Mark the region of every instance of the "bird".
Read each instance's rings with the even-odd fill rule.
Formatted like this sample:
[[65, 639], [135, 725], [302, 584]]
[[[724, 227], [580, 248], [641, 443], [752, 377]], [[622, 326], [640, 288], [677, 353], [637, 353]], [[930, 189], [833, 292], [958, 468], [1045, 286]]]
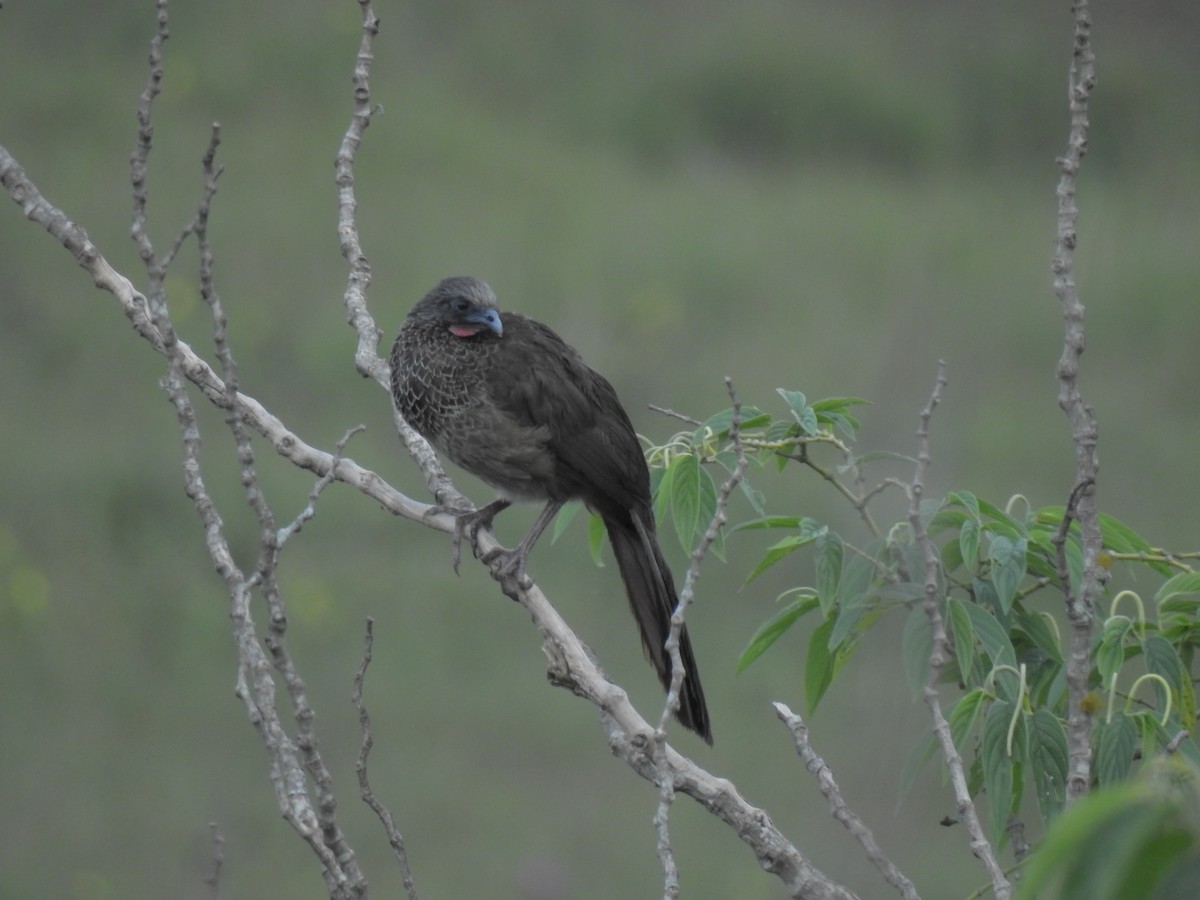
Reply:
[[[530, 550], [564, 504], [579, 499], [603, 522], [646, 655], [665, 691], [671, 686], [672, 661], [664, 646], [678, 598], [672, 575], [657, 540], [647, 462], [631, 422], [612, 385], [547, 325], [520, 314], [500, 311], [495, 294], [485, 281], [467, 275], [443, 279], [416, 303], [403, 322], [389, 355], [394, 405], [407, 422], [440, 453], [496, 490], [496, 500], [473, 511], [448, 510], [456, 516], [452, 559], [456, 570], [464, 533], [473, 543], [480, 528], [490, 528], [495, 515], [515, 502], [543, 503], [541, 513], [516, 547], [491, 551], [483, 560], [528, 585], [525, 569]], [[677, 719], [711, 746], [711, 723], [686, 625], [678, 637], [684, 673]]]

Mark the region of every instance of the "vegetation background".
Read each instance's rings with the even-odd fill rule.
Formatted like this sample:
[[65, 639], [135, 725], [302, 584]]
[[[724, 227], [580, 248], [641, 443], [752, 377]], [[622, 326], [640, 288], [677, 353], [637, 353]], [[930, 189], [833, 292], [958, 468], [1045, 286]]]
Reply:
[[[962, 487], [999, 502], [1020, 491], [1035, 505], [1064, 502], [1074, 466], [1053, 378], [1062, 330], [1049, 272], [1071, 32], [1068, 2], [783, 2], [379, 2], [373, 93], [382, 107], [359, 154], [360, 228], [375, 274], [371, 309], [389, 336], [414, 300], [446, 273], [484, 276], [505, 304], [549, 322], [615, 383], [642, 434], [662, 443], [678, 424], [646, 408], [650, 402], [703, 417], [726, 405], [721, 376], [730, 374], [745, 402], [776, 404], [775, 387], [869, 398], [861, 447], [907, 451], [939, 357], [949, 361], [950, 387], [934, 421], [931, 495]], [[8, 205], [0, 219], [0, 898], [205, 897], [211, 820], [226, 837], [225, 896], [316, 898], [324, 893], [307, 852], [275, 812], [258, 741], [233, 695], [234, 658], [225, 598], [181, 484], [176, 420], [156, 384], [163, 365], [55, 244]], [[662, 887], [651, 835], [655, 795], [607, 752], [588, 706], [547, 687], [536, 634], [475, 565], [453, 577], [446, 537], [381, 513], [338, 487], [284, 555], [293, 652], [308, 682], [349, 830], [381, 897], [400, 891], [380, 830], [356, 800], [357, 723], [348, 699], [367, 615], [378, 623], [367, 697], [375, 722], [374, 787], [398, 816], [423, 894], [432, 897], [653, 897]], [[359, 16], [353, 2], [175, 2], [151, 166], [152, 232], [163, 247], [193, 210], [210, 121], [222, 121], [224, 175], [211, 224], [243, 387], [310, 441], [330, 448], [349, 426], [366, 423], [348, 453], [419, 497], [423, 488], [393, 434], [387, 397], [356, 375], [340, 300], [345, 271], [336, 242], [332, 159], [346, 123]], [[1101, 507], [1165, 546], [1196, 545], [1200, 287], [1200, 7], [1190, 0], [1096, 1], [1091, 144], [1081, 177], [1078, 276], [1089, 319], [1083, 388], [1101, 423]], [[141, 271], [129, 235], [128, 162], [153, 19], [152, 4], [14, 3], [0, 11], [0, 137], [50, 199], [69, 212], [127, 275]], [[714, 717], [715, 749], [681, 735], [680, 748], [738, 784], [828, 873], [872, 897], [885, 888], [829, 813], [767, 702], [802, 705], [804, 627], [736, 679], [734, 661], [795, 570], [740, 586], [766, 541], [753, 533], [730, 539], [726, 565], [710, 559], [689, 619]], [[929, 897], [961, 895], [983, 881], [961, 830], [937, 825], [952, 803], [932, 768], [897, 809], [899, 773], [927, 718], [900, 678], [896, 628], [877, 630], [812, 717], [813, 741], [885, 848]], [[645, 712], [661, 703], [611, 567], [592, 568], [581, 520], [530, 564], [540, 584]], [[682, 800], [672, 820], [685, 897], [774, 898], [781, 890], [715, 820]], [[854, 534], [854, 519], [816, 477], [793, 470], [756, 476], [774, 512], [805, 513]], [[256, 527], [241, 505], [232, 451], [215, 415], [206, 419], [208, 482], [249, 553]], [[194, 347], [207, 347], [207, 314], [182, 268], [171, 285], [174, 319]], [[280, 512], [299, 511], [311, 484], [263, 454], [264, 480]], [[499, 537], [514, 542], [533, 511], [503, 517]], [[482, 502], [489, 491], [462, 475], [458, 484]]]

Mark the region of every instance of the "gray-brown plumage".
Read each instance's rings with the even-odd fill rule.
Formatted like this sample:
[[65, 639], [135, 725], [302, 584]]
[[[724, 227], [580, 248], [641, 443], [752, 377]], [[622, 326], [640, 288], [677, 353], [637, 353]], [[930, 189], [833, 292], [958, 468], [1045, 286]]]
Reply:
[[[472, 537], [513, 501], [543, 502], [546, 506], [516, 549], [497, 552], [498, 564], [523, 578], [526, 559], [537, 538], [567, 500], [580, 499], [603, 520], [646, 653], [665, 689], [670, 686], [671, 660], [664, 648], [677, 598], [672, 576], [656, 540], [647, 465], [633, 427], [612, 386], [547, 326], [519, 314], [499, 312], [494, 294], [484, 282], [467, 276], [441, 280], [410, 312], [391, 350], [392, 392], [399, 411], [437, 450], [499, 491], [499, 499], [475, 512], [460, 515], [455, 537], [455, 562], [463, 532]], [[682, 724], [712, 743], [710, 723], [686, 626], [679, 637], [685, 673], [678, 716]]]

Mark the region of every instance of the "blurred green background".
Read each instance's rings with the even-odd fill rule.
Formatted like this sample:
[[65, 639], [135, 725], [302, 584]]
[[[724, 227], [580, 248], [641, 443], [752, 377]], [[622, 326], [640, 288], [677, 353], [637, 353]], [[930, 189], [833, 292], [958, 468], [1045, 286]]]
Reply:
[[[869, 398], [861, 448], [906, 451], [941, 357], [951, 380], [934, 424], [932, 494], [963, 487], [1000, 503], [1019, 490], [1036, 505], [1064, 502], [1074, 463], [1053, 380], [1062, 329], [1049, 268], [1055, 230], [1055, 157], [1065, 147], [1071, 23], [1068, 1], [612, 2], [380, 2], [373, 99], [382, 106], [359, 153], [360, 230], [375, 273], [371, 309], [389, 340], [410, 305], [442, 275], [471, 272], [490, 281], [503, 305], [547, 320], [618, 386], [639, 431], [662, 443], [678, 424], [646, 409], [649, 402], [703, 416], [726, 405], [721, 377], [730, 374], [745, 402], [777, 404], [774, 387]], [[206, 897], [210, 820], [226, 837], [223, 897], [323, 897], [314, 861], [276, 812], [259, 743], [233, 693], [235, 658], [223, 589], [210, 567], [179, 470], [177, 424], [156, 383], [163, 364], [60, 247], [6, 203], [0, 223], [0, 898]], [[590, 707], [546, 685], [536, 631], [473, 564], [454, 578], [445, 536], [388, 516], [348, 489], [334, 487], [283, 558], [292, 649], [310, 688], [323, 749], [341, 792], [340, 815], [380, 897], [401, 893], [384, 837], [356, 795], [357, 720], [348, 699], [367, 615], [378, 623], [367, 697], [375, 722], [374, 785], [404, 830], [423, 897], [644, 898], [662, 892], [651, 822], [656, 795], [607, 751]], [[152, 233], [162, 251], [193, 210], [210, 121], [222, 122], [224, 175], [212, 218], [218, 273], [244, 387], [310, 442], [329, 448], [351, 425], [367, 424], [348, 453], [420, 498], [423, 484], [394, 438], [387, 397], [353, 371], [354, 336], [343, 320], [332, 161], [347, 121], [359, 19], [355, 2], [175, 2], [151, 166]], [[1200, 333], [1200, 55], [1200, 11], [1192, 0], [1093, 3], [1099, 78], [1080, 193], [1079, 282], [1090, 329], [1082, 386], [1101, 421], [1102, 506], [1160, 545], [1196, 547], [1197, 338]], [[121, 270], [143, 284], [129, 233], [128, 162], [153, 19], [152, 3], [11, 2], [0, 13], [0, 140]], [[706, 570], [689, 620], [713, 713], [716, 749], [680, 735], [680, 749], [737, 783], [825, 871], [869, 897], [888, 894], [804, 772], [768, 701], [802, 707], [803, 627], [736, 679], [734, 661], [780, 589], [808, 578], [803, 559], [741, 589], [767, 538], [738, 536]], [[938, 826], [953, 804], [932, 768], [897, 810], [899, 772], [926, 719], [900, 678], [896, 622], [875, 632], [812, 717], [813, 741], [887, 851], [930, 897], [963, 896], [984, 880], [961, 829]], [[541, 585], [647, 716], [658, 714], [658, 686], [642, 657], [613, 566], [591, 567], [581, 520], [530, 564]], [[726, 828], [681, 797], [672, 822], [685, 897], [775, 898], [783, 892]], [[241, 499], [230, 442], [217, 416], [204, 410], [206, 475], [245, 565], [252, 562], [256, 528]], [[756, 476], [774, 511], [815, 515], [860, 540], [854, 520], [818, 478], [793, 470]], [[169, 284], [175, 323], [198, 351], [210, 347], [189, 248]], [[259, 447], [263, 480], [281, 519], [298, 513], [311, 483]], [[533, 511], [503, 516], [500, 539], [515, 542]], [[482, 502], [489, 491], [463, 475], [458, 484]]]

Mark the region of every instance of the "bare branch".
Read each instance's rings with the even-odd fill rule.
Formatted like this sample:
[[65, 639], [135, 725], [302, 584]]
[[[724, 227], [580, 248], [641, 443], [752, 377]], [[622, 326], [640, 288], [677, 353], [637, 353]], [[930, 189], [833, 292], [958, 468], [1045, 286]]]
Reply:
[[354, 158], [373, 114], [369, 81], [370, 69], [373, 62], [373, 41], [379, 30], [379, 21], [375, 16], [369, 0], [359, 0], [362, 19], [361, 39], [353, 75], [353, 91], [354, 111], [335, 161], [335, 180], [338, 191], [338, 232], [341, 251], [350, 268], [344, 299], [348, 320], [360, 339], [354, 360], [360, 373], [387, 388], [389, 375], [386, 362], [377, 355], [381, 332], [371, 317], [366, 304], [366, 294], [372, 279], [370, 263], [361, 246], [356, 220], [357, 202], [355, 191]]
[[933, 730], [947, 764], [959, 814], [968, 830], [972, 852], [983, 864], [998, 900], [1006, 900], [1011, 896], [1012, 888], [997, 860], [992, 846], [985, 834], [969, 790], [961, 756], [953, 742], [949, 726], [942, 709], [937, 688], [942, 668], [951, 655], [949, 640], [940, 610], [940, 561], [937, 550], [927, 532], [921, 513], [921, 503], [928, 468], [932, 461], [929, 443], [929, 426], [946, 384], [945, 362], [939, 361], [935, 385], [927, 404], [921, 413], [917, 433], [917, 461], [912, 481], [908, 488], [909, 500], [908, 518], [917, 544], [922, 552], [925, 566], [923, 607], [930, 624], [932, 635], [929, 673], [922, 693], [933, 719]]
[[368, 616], [365, 628], [363, 657], [353, 682], [352, 701], [358, 713], [362, 737], [360, 750], [355, 766], [362, 800], [376, 813], [382, 823], [400, 869], [406, 893], [411, 900], [418, 898], [414, 879], [403, 838], [396, 826], [392, 814], [375, 796], [370, 786], [368, 776], [368, 758], [373, 745], [371, 722], [363, 697], [366, 672], [372, 658], [374, 620]]
[[1067, 669], [1068, 703], [1067, 729], [1069, 764], [1065, 798], [1069, 805], [1086, 794], [1090, 785], [1091, 723], [1083, 704], [1091, 667], [1090, 653], [1095, 607], [1103, 589], [1104, 569], [1098, 564], [1103, 542], [1094, 498], [1099, 466], [1097, 453], [1098, 427], [1094, 409], [1083, 401], [1077, 382], [1080, 359], [1085, 347], [1084, 310], [1074, 278], [1074, 250], [1077, 244], [1076, 182], [1082, 158], [1086, 154], [1088, 127], [1088, 100], [1095, 83], [1094, 57], [1090, 45], [1091, 18], [1087, 0], [1075, 0], [1073, 8], [1075, 24], [1073, 51], [1069, 72], [1068, 99], [1071, 120], [1066, 154], [1059, 159], [1057, 248], [1052, 262], [1055, 292], [1061, 305], [1065, 325], [1063, 351], [1058, 364], [1059, 404], [1068, 419], [1075, 451], [1076, 471], [1071, 497], [1080, 528], [1083, 566], [1077, 593], [1069, 578], [1062, 578], [1070, 629]]
[[819, 789], [829, 803], [834, 818], [841, 822], [860, 843], [868, 858], [888, 883], [895, 887], [906, 900], [919, 900], [919, 896], [913, 884], [883, 852], [870, 829], [847, 805], [828, 765], [813, 749], [809, 741], [808, 727], [802, 718], [780, 701], [773, 704], [779, 718], [787, 726], [793, 737], [797, 751], [809, 772], [817, 777]]

